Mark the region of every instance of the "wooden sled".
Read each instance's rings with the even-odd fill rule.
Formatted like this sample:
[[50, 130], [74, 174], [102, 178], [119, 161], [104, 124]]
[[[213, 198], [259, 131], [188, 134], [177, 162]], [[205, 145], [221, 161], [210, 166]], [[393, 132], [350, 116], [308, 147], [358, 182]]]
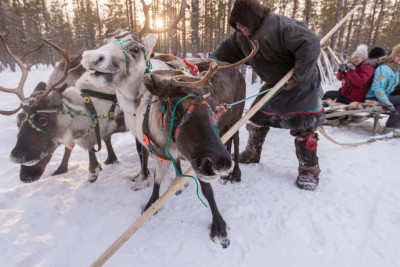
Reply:
[[372, 100], [367, 100], [364, 102], [352, 102], [348, 105], [340, 103], [337, 103], [333, 100], [328, 99], [323, 101], [323, 106], [324, 104], [326, 114], [325, 125], [334, 126], [339, 126], [346, 125], [350, 123], [359, 123], [363, 121], [367, 120], [371, 118], [374, 120], [373, 127], [373, 135], [376, 135], [377, 129], [379, 124], [379, 120], [390, 114], [382, 108], [378, 101]]

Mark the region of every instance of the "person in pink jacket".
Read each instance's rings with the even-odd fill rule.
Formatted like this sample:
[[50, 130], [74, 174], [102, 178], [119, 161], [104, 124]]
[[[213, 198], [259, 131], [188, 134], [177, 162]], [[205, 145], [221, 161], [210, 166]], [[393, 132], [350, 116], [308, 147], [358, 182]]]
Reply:
[[371, 85], [375, 70], [375, 69], [368, 59], [368, 51], [366, 45], [359, 45], [356, 50], [352, 55], [350, 64], [342, 64], [336, 76], [338, 80], [342, 81], [342, 87], [337, 91], [329, 91], [324, 94], [323, 100], [330, 99], [335, 100], [340, 103], [347, 104], [354, 101], [361, 102], [365, 101], [365, 96]]

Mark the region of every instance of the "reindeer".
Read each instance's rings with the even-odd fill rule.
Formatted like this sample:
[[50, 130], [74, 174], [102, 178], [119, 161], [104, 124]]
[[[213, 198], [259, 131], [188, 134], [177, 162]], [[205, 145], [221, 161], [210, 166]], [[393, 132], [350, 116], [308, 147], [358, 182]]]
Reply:
[[[54, 174], [58, 174], [66, 171], [68, 161], [74, 142], [89, 150], [90, 167], [89, 165], [89, 181], [94, 182], [97, 178], [101, 167], [96, 158], [93, 149], [96, 142], [100, 150], [101, 143], [100, 139], [104, 139], [108, 150], [108, 157], [106, 164], [115, 163], [117, 159], [111, 145], [110, 138], [112, 133], [126, 131], [123, 121], [122, 112], [116, 104], [116, 95], [98, 93], [98, 89], [94, 92], [92, 87], [83, 80], [78, 80], [77, 85], [81, 87], [70, 87], [66, 89], [69, 84], [73, 84], [77, 77], [81, 76], [84, 69], [78, 65], [74, 68], [70, 68], [77, 59], [69, 60], [66, 50], [50, 43], [63, 57], [66, 63], [60, 63], [49, 79], [49, 85], [46, 90], [46, 84], [40, 83], [27, 101], [24, 97], [22, 89], [28, 73], [27, 69], [22, 63], [21, 58], [16, 56], [9, 50], [4, 37], [0, 35], [1, 39], [6, 50], [21, 68], [23, 74], [20, 83], [14, 91], [6, 88], [0, 88], [1, 91], [17, 93], [25, 105], [21, 105], [18, 109], [11, 112], [0, 110], [0, 114], [11, 115], [23, 107], [23, 112], [19, 114], [20, 124], [17, 144], [11, 153], [10, 159], [15, 162], [21, 164], [20, 179], [25, 182], [31, 182], [39, 179], [57, 147], [61, 144], [66, 144], [66, 152], [60, 166]], [[86, 101], [92, 102], [94, 108], [100, 115], [91, 113], [87, 106]], [[55, 86], [62, 85], [64, 86], [55, 90]], [[61, 75], [59, 68], [65, 69]], [[98, 127], [98, 132], [95, 136], [92, 132], [96, 132]], [[110, 116], [110, 112], [115, 113]], [[34, 103], [25, 103], [31, 101]]]
[[[161, 60], [156, 58], [150, 62], [150, 56], [156, 43], [157, 35], [151, 34], [142, 39], [143, 35], [147, 33], [160, 33], [168, 31], [175, 27], [179, 21], [183, 18], [187, 5], [186, 0], [182, 1], [179, 14], [172, 24], [165, 28], [156, 30], [149, 27], [149, 6], [142, 1], [146, 19], [143, 29], [136, 35], [124, 30], [118, 29], [112, 32], [107, 31], [105, 43], [100, 49], [85, 51], [83, 54], [82, 65], [94, 75], [87, 77], [89, 82], [103, 88], [105, 93], [116, 94], [120, 107], [125, 106], [125, 123], [128, 130], [133, 131], [134, 126], [131, 119], [134, 115], [142, 93], [138, 91], [141, 86], [145, 90], [142, 83], [143, 76], [146, 71], [168, 69], [173, 68]], [[147, 165], [148, 154], [146, 149], [142, 150], [140, 143], [137, 139], [137, 149], [142, 151], [139, 154], [142, 165], [141, 172], [133, 178], [132, 190], [137, 190], [145, 188], [149, 186], [150, 182], [148, 178]], [[181, 166], [178, 162], [178, 170]]]

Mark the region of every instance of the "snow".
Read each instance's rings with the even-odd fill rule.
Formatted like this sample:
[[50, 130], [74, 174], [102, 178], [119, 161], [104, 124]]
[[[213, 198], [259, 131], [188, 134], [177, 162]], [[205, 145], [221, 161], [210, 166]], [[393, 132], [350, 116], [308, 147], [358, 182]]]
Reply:
[[[400, 140], [381, 141], [354, 148], [346, 148], [333, 144], [320, 135], [318, 151], [321, 169], [320, 184], [316, 191], [312, 192], [297, 189], [294, 184], [297, 173], [297, 160], [295, 155], [293, 139], [286, 130], [272, 129], [268, 135], [262, 154], [261, 164], [241, 165], [242, 182], [237, 184], [214, 183], [213, 187], [217, 204], [230, 229], [231, 244], [226, 250], [209, 239], [211, 212], [197, 200], [193, 180], [181, 195], [172, 197], [160, 211], [153, 216], [104, 266], [227, 266], [397, 266], [400, 259], [400, 181], [398, 173]], [[128, 178], [139, 171], [140, 167], [133, 137], [129, 133], [115, 134], [112, 141], [120, 164], [104, 166], [97, 182], [91, 184], [87, 181], [88, 169], [88, 155], [83, 149], [75, 148], [72, 154], [67, 175], [49, 176], [58, 167], [64, 151], [64, 147], [59, 147], [41, 179], [31, 184], [25, 184], [19, 181], [19, 165], [10, 162], [9, 155], [16, 142], [17, 129], [14, 116], [0, 116], [0, 266], [88, 266], [116, 240], [141, 214], [141, 208], [150, 197], [152, 189], [148, 188], [140, 191], [131, 191]], [[360, 124], [343, 127], [324, 127], [330, 136], [341, 142], [354, 142], [371, 136], [373, 122], [367, 121]], [[41, 67], [32, 71], [27, 82], [27, 91], [32, 90], [39, 81], [46, 81], [51, 69]], [[7, 71], [0, 73], [0, 85], [10, 87], [15, 86], [20, 74]], [[14, 109], [18, 102], [15, 97], [2, 94], [2, 109]], [[167, 189], [174, 175], [172, 167], [161, 188], [162, 193]], [[241, 151], [245, 146], [248, 134], [243, 126], [240, 131]], [[248, 96], [257, 92], [260, 84], [248, 85]], [[97, 154], [101, 161], [105, 160], [107, 153], [103, 150]], [[337, 89], [337, 85], [323, 88], [326, 90]], [[184, 163], [183, 170], [189, 166]]]

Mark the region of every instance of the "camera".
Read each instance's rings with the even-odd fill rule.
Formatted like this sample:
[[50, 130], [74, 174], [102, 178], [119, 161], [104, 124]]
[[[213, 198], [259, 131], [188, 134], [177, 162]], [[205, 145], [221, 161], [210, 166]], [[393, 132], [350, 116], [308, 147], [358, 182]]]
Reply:
[[348, 65], [344, 65], [340, 66], [340, 69], [338, 69], [342, 72], [344, 72], [348, 70], [349, 69]]

